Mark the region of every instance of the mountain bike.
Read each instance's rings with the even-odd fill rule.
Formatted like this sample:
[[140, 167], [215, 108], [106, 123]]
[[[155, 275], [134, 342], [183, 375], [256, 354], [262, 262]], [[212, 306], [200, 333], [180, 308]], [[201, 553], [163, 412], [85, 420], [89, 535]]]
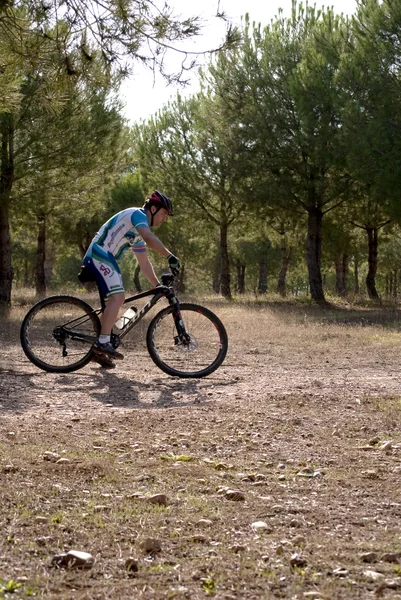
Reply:
[[[222, 363], [226, 357], [228, 346], [228, 337], [223, 323], [212, 311], [200, 305], [189, 303], [180, 303], [173, 286], [174, 276], [168, 273], [161, 276], [162, 284], [149, 290], [135, 294], [126, 299], [124, 304], [131, 304], [142, 298], [150, 297], [149, 301], [126, 322], [120, 331], [114, 325], [110, 341], [116, 349], [123, 339], [160, 300], [167, 299], [169, 305], [158, 312], [151, 321], [147, 329], [146, 340], [147, 349], [154, 363], [167, 374], [184, 378], [201, 378], [214, 372]], [[20, 341], [25, 354], [32, 363], [44, 371], [56, 373], [69, 373], [82, 368], [90, 362], [94, 353], [93, 346], [101, 331], [100, 316], [104, 307], [94, 309], [86, 302], [77, 297], [65, 295], [57, 295], [41, 300], [30, 309], [22, 323], [20, 333]]]

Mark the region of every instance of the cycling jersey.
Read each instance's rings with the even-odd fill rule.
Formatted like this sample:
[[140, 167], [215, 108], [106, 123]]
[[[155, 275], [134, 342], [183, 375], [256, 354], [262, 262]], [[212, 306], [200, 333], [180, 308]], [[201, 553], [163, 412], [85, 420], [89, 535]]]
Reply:
[[144, 208], [128, 208], [118, 213], [109, 219], [99, 230], [94, 237], [84, 257], [83, 264], [94, 273], [99, 289], [100, 295], [104, 298], [124, 291], [121, 273], [116, 261], [121, 258], [126, 250], [131, 246], [135, 253], [146, 252], [146, 245], [140, 234], [140, 228], [149, 228], [148, 219]]
[[139, 230], [144, 227], [149, 228], [148, 219], [144, 208], [128, 208], [118, 213], [109, 219], [100, 229], [95, 236], [92, 242], [102, 247], [106, 252], [110, 252], [116, 260], [119, 260], [125, 251], [131, 246], [134, 251], [145, 250], [146, 245], [141, 236]]

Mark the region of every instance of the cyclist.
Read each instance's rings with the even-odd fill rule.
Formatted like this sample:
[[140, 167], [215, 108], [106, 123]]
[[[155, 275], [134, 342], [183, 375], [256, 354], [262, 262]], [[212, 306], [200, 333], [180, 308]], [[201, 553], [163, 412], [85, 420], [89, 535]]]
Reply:
[[94, 361], [107, 368], [114, 368], [115, 364], [111, 359], [124, 359], [123, 355], [114, 348], [111, 342], [111, 331], [125, 298], [124, 289], [120, 270], [117, 262], [127, 249], [131, 247], [141, 269], [146, 278], [153, 287], [161, 284], [148, 257], [147, 246], [167, 258], [169, 266], [173, 273], [177, 273], [181, 268], [180, 260], [170, 252], [153, 232], [150, 228], [160, 226], [168, 217], [173, 215], [173, 207], [170, 198], [156, 189], [147, 199], [142, 208], [128, 208], [119, 212], [108, 220], [99, 230], [94, 237], [83, 259], [83, 265], [91, 276], [97, 283], [101, 300], [105, 305], [101, 320], [101, 333], [94, 347], [95, 351]]

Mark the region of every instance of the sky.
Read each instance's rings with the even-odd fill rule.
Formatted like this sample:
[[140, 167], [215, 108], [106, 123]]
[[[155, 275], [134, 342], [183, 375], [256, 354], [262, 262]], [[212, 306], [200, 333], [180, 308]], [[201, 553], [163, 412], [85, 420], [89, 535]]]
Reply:
[[[196, 15], [202, 19], [204, 33], [194, 40], [183, 43], [181, 47], [191, 51], [203, 51], [218, 47], [223, 42], [226, 25], [222, 20], [215, 17], [217, 9], [224, 12], [233, 24], [240, 24], [242, 16], [247, 12], [251, 21], [260, 22], [262, 26], [267, 25], [276, 18], [281, 8], [284, 16], [289, 16], [291, 12], [292, 0], [225, 0], [201, 0], [197, 3], [186, 0], [170, 0], [169, 4], [174, 10], [174, 14], [183, 18]], [[197, 92], [197, 72], [195, 67], [190, 73], [190, 83], [184, 87], [177, 85], [167, 85], [161, 76], [157, 76], [137, 63], [134, 67], [134, 73], [121, 85], [120, 96], [125, 105], [123, 114], [131, 124], [148, 118], [158, 110], [179, 92], [182, 96]], [[356, 10], [357, 0], [333, 0], [327, 3], [317, 0], [316, 5], [317, 9], [323, 6], [332, 6], [335, 12], [350, 15]], [[175, 53], [170, 51], [169, 63], [173, 67], [179, 56]], [[154, 4], [161, 4], [157, 0]], [[315, 2], [308, 2], [313, 6]]]

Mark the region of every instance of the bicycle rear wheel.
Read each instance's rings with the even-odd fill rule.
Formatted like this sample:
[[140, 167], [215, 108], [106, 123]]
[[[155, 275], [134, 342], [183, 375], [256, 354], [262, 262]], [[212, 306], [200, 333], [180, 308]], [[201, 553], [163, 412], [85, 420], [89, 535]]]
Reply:
[[178, 338], [177, 331], [173, 315], [173, 307], [168, 307], [159, 312], [150, 323], [147, 333], [147, 348], [152, 359], [159, 368], [170, 375], [186, 378], [198, 378], [206, 376], [215, 371], [222, 363], [226, 355], [228, 347], [228, 338], [224, 326], [218, 317], [210, 310], [195, 304], [184, 303], [180, 305], [180, 309], [185, 328], [190, 337], [189, 342], [183, 343]]
[[20, 333], [20, 339], [23, 350], [30, 361], [38, 367], [48, 372], [63, 373], [71, 372], [83, 367], [91, 360], [93, 344], [99, 335], [101, 327], [99, 317], [88, 304], [77, 298], [69, 296], [54, 296], [42, 300], [30, 309], [22, 323]]

